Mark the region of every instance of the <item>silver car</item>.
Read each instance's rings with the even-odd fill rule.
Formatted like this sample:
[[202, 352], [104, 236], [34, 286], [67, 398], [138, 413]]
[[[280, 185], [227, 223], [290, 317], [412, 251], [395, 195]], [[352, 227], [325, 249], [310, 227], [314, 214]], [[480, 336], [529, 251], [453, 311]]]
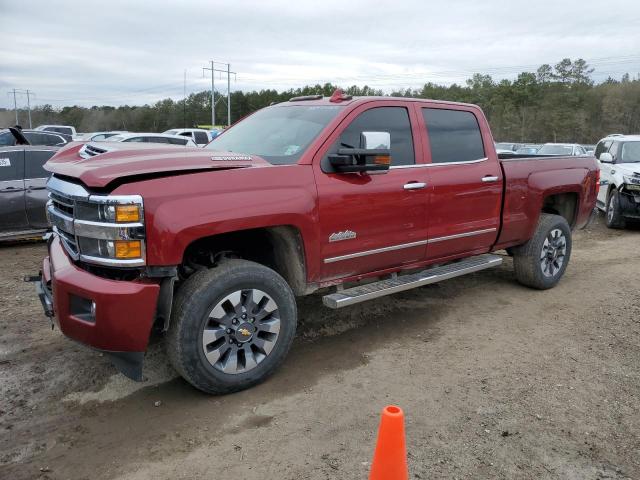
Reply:
[[[45, 206], [48, 199], [45, 184], [50, 174], [43, 169], [43, 165], [66, 143], [62, 137], [47, 139], [37, 139], [31, 135], [29, 131], [22, 132], [15, 128], [0, 130], [0, 241], [30, 237], [45, 232], [48, 226], [45, 210]], [[44, 143], [51, 143], [57, 140], [55, 145], [31, 145], [28, 139], [30, 135], [33, 141]], [[49, 132], [38, 132], [38, 134], [47, 135]]]

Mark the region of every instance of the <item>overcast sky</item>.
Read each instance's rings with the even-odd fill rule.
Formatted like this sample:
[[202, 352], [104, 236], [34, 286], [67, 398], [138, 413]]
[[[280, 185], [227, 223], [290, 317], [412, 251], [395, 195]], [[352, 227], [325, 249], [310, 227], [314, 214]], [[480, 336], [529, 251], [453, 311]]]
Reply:
[[[513, 78], [519, 71], [533, 70], [542, 63], [554, 64], [565, 57], [587, 59], [596, 69], [594, 78], [619, 77], [628, 71], [633, 77], [640, 72], [640, 0], [610, 0], [606, 2], [585, 0], [457, 0], [434, 1], [294, 0], [174, 1], [28, 1], [0, 0], [0, 106], [13, 108], [13, 97], [5, 93], [15, 87], [36, 92], [32, 104], [50, 103], [54, 105], [141, 104], [168, 97], [182, 98], [185, 69], [187, 93], [209, 89], [211, 79], [202, 78], [202, 68], [211, 59], [229, 63], [237, 75], [231, 89], [287, 88], [330, 81], [344, 86], [365, 84], [389, 91], [395, 88], [418, 87], [428, 81], [445, 84], [464, 82], [474, 72], [488, 73], [497, 78]], [[226, 76], [216, 79], [216, 89], [226, 90]], [[18, 102], [25, 105], [27, 99], [20, 95]]]

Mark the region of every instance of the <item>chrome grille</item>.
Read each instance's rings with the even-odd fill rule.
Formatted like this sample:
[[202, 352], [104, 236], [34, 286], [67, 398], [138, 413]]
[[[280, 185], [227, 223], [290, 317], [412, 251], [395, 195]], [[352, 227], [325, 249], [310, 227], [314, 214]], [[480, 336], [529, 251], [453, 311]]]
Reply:
[[78, 258], [79, 253], [77, 240], [75, 234], [74, 221], [75, 199], [58, 191], [50, 189], [49, 197], [50, 199], [47, 206], [47, 214], [54, 231], [59, 235], [63, 245], [67, 251], [74, 259]]

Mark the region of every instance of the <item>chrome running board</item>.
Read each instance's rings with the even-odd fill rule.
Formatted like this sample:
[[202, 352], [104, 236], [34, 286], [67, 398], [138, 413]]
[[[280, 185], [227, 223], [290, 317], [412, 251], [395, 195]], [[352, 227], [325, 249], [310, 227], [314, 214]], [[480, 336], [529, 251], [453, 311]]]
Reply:
[[429, 269], [415, 273], [378, 281], [344, 290], [324, 296], [323, 301], [324, 305], [330, 308], [336, 309], [380, 297], [464, 275], [500, 265], [503, 260], [501, 256], [489, 254], [483, 254]]

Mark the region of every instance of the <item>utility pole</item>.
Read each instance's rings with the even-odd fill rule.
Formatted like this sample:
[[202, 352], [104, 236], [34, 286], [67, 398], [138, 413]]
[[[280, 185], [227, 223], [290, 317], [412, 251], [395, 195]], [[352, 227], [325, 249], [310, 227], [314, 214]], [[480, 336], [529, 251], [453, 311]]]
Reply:
[[25, 94], [27, 97], [28, 116], [29, 128], [32, 128], [31, 112], [30, 105], [30, 95], [36, 96], [33, 92], [28, 89], [24, 90], [20, 89], [14, 89], [7, 93], [13, 95], [14, 103], [14, 108], [16, 125], [19, 125], [19, 114], [17, 106], [17, 94]]
[[14, 105], [14, 109], [16, 121], [16, 125], [19, 125], [18, 113], [17, 106], [16, 94], [16, 90], [14, 87], [13, 91]]
[[[235, 79], [236, 72], [231, 72], [229, 63], [223, 63], [210, 60], [210, 67], [203, 67], [203, 76], [205, 70], [211, 71], [211, 93], [212, 115], [212, 126], [215, 126], [215, 106], [216, 102], [215, 97], [215, 84], [214, 82], [215, 72], [226, 73], [227, 75], [227, 117], [227, 123], [229, 127], [231, 123], [231, 117], [230, 104], [231, 100], [230, 93], [230, 75], [233, 74]], [[216, 64], [227, 66], [226, 70], [216, 68]]]
[[230, 64], [227, 63], [227, 109], [228, 117], [227, 119], [229, 127], [231, 124], [231, 108], [230, 87]]
[[27, 99], [28, 113], [29, 129], [32, 129], [31, 110], [30, 109], [30, 94], [33, 92], [31, 92], [27, 89], [26, 91]]

